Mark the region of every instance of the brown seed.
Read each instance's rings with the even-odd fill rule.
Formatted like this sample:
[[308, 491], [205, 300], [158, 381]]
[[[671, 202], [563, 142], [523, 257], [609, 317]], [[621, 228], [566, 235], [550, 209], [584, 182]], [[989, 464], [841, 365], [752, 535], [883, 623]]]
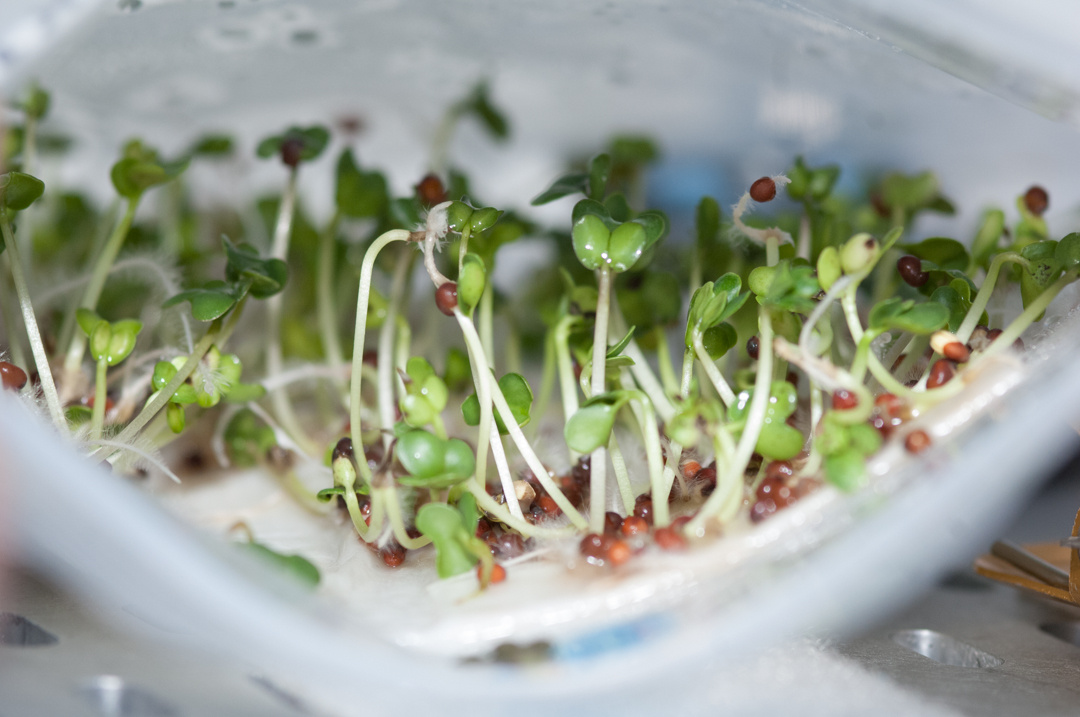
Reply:
[[446, 201], [447, 197], [446, 191], [440, 178], [433, 173], [429, 173], [422, 178], [415, 188], [417, 197], [422, 204], [427, 207], [431, 207]]
[[[493, 565], [489, 581], [489, 585], [497, 584], [506, 580], [506, 569], [501, 565], [497, 563]], [[483, 567], [482, 563], [477, 565], [477, 578], [482, 580], [482, 573]]]
[[929, 278], [929, 273], [922, 271], [921, 264], [921, 260], [917, 257], [910, 255], [906, 255], [897, 260], [897, 266], [898, 272], [903, 280], [912, 287], [920, 287], [924, 285]]
[[774, 504], [776, 509], [781, 509], [787, 507], [796, 499], [793, 490], [783, 480], [766, 478], [758, 488], [756, 494], [758, 501], [771, 500]]
[[282, 142], [280, 150], [282, 160], [284, 164], [292, 168], [297, 167], [302, 160], [303, 143], [300, 139], [293, 137], [289, 137]]
[[554, 500], [550, 495], [545, 494], [537, 497], [535, 502], [543, 512], [546, 517], [553, 517], [559, 515], [562, 511]]
[[908, 434], [905, 439], [905, 449], [911, 453], [917, 454], [929, 448], [932, 442], [930, 438], [926, 432], [922, 430], [915, 430]]
[[687, 549], [687, 540], [673, 527], [658, 528], [654, 534], [654, 540], [661, 549], [671, 551], [678, 551]]
[[391, 568], [398, 568], [404, 561], [407, 553], [406, 549], [395, 541], [392, 541], [378, 551], [385, 565]]
[[27, 384], [27, 375], [25, 371], [16, 365], [5, 361], [0, 361], [0, 378], [4, 389], [13, 390], [20, 390]]
[[690, 459], [683, 462], [680, 467], [685, 478], [692, 480], [695, 478], [702, 469], [701, 465], [697, 460]]
[[643, 518], [636, 516], [628, 516], [622, 523], [620, 530], [623, 535], [628, 536], [647, 534], [649, 530], [649, 525]]
[[605, 557], [608, 562], [614, 566], [618, 566], [627, 562], [632, 556], [632, 552], [629, 546], [624, 541], [616, 539], [608, 546]]
[[617, 534], [621, 530], [623, 519], [619, 514], [609, 510], [605, 515], [605, 521], [604, 534], [609, 535]]
[[701, 469], [697, 474], [694, 479], [696, 483], [701, 483], [707, 486], [715, 487], [717, 480], [717, 474], [715, 466], [711, 465]]
[[604, 564], [609, 547], [616, 540], [611, 536], [604, 536], [596, 534], [588, 534], [582, 540], [579, 545], [579, 550], [589, 563], [596, 564]]
[[966, 363], [970, 358], [970, 351], [966, 345], [957, 341], [946, 344], [943, 348], [943, 355], [947, 358], [958, 363]]
[[477, 524], [475, 535], [477, 537], [486, 540], [487, 536], [493, 532], [493, 525], [485, 518], [479, 518]]
[[746, 344], [746, 349], [749, 356], [752, 360], [758, 360], [760, 343], [759, 337], [755, 335], [749, 338]]
[[776, 195], [776, 185], [773, 179], [769, 177], [762, 177], [752, 183], [749, 192], [751, 199], [757, 202], [767, 202], [772, 200]]
[[354, 453], [353, 444], [350, 437], [343, 437], [338, 441], [333, 450], [332, 456], [332, 460], [335, 461], [342, 458], [354, 459]]
[[653, 503], [652, 499], [646, 496], [644, 501], [640, 496], [635, 505], [634, 511], [634, 515], [645, 520], [649, 525], [653, 525]]
[[956, 372], [954, 363], [947, 359], [938, 359], [931, 367], [926, 385], [927, 389], [937, 388], [945, 384], [955, 376]]
[[1037, 216], [1041, 216], [1046, 210], [1049, 203], [1048, 194], [1045, 189], [1037, 185], [1033, 185], [1026, 192], [1024, 196], [1024, 203], [1029, 212]]
[[693, 514], [689, 515], [685, 515], [675, 518], [672, 522], [670, 527], [677, 532], [682, 530], [682, 528], [692, 520]]
[[832, 396], [832, 408], [838, 410], [847, 410], [855, 408], [858, 404], [858, 398], [854, 393], [845, 389], [838, 389]]
[[436, 289], [435, 296], [436, 305], [441, 312], [448, 316], [452, 316], [458, 304], [457, 291], [457, 284], [454, 282], [445, 282]]
[[789, 461], [783, 460], [780, 460], [769, 463], [766, 469], [766, 479], [782, 480], [786, 480], [794, 475], [794, 470], [792, 465]]
[[521, 536], [515, 533], [503, 533], [496, 538], [493, 547], [497, 557], [501, 559], [510, 559], [524, 554], [526, 547], [524, 542]]
[[889, 416], [897, 416], [903, 407], [903, 401], [894, 394], [886, 392], [875, 397], [875, 407]]

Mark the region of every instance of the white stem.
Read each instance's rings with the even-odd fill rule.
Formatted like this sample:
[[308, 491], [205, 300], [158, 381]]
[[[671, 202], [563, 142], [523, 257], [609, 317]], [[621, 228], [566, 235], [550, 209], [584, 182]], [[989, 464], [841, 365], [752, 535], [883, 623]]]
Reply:
[[625, 514], [628, 515], [632, 514], [634, 507], [634, 496], [628, 471], [614, 431], [612, 431], [609, 440], [608, 447]]
[[515, 517], [524, 520], [524, 516], [517, 498], [512, 475], [510, 469], [502, 442], [495, 424], [492, 420], [489, 424], [489, 431], [491, 448], [500, 479], [509, 512]]
[[[608, 347], [608, 323], [611, 294], [612, 273], [605, 265], [598, 270], [598, 299], [595, 319], [592, 358], [590, 394], [595, 397], [605, 392], [606, 386], [606, 358]], [[590, 458], [590, 530], [595, 533], [603, 533], [606, 509], [606, 492], [607, 484], [606, 475], [607, 453], [606, 448], [602, 446], [593, 451]]]
[[701, 332], [694, 330], [693, 335], [693, 341], [696, 354], [707, 375], [720, 397], [725, 407], [730, 407], [736, 402], [736, 396], [720, 372], [715, 362], [709, 355], [703, 344]]

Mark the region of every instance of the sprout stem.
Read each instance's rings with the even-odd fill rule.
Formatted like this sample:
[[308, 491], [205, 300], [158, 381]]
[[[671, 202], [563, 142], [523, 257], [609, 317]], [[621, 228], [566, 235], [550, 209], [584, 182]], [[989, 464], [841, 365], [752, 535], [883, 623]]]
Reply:
[[488, 363], [489, 368], [495, 369], [493, 327], [493, 310], [494, 290], [488, 281], [479, 302], [477, 321], [479, 325], [479, 333]]
[[556, 358], [560, 388], [565, 420], [568, 421], [577, 411], [579, 406], [576, 382], [574, 376], [573, 364], [569, 348], [569, 335], [570, 329], [581, 320], [575, 316], [567, 315], [562, 317], [556, 325], [553, 332]]
[[[392, 431], [395, 421], [395, 408], [397, 404], [395, 397], [394, 370], [395, 366], [394, 347], [394, 335], [409, 273], [412, 266], [413, 254], [409, 247], [403, 247], [397, 256], [393, 274], [387, 311], [378, 336], [377, 367], [379, 381], [377, 396], [381, 428], [387, 431]], [[384, 432], [384, 446], [388, 446], [392, 436]]]
[[[339, 366], [344, 362], [343, 353], [339, 337], [336, 310], [333, 294], [335, 273], [334, 269], [335, 241], [341, 218], [340, 210], [334, 212], [334, 216], [320, 238], [316, 283], [317, 312], [326, 362], [331, 366]], [[346, 392], [344, 381], [336, 377], [334, 382], [343, 396]]]
[[128, 199], [125, 212], [99, 253], [81, 301], [70, 313], [69, 319], [72, 329], [71, 338], [63, 369], [66, 385], [73, 385], [78, 382], [69, 380], [71, 376], [79, 372], [87, 340], [80, 332], [74, 331], [74, 317], [77, 308], [95, 309], [111, 269], [132, 225], [139, 202], [140, 196]]
[[980, 361], [1011, 348], [1013, 344], [1029, 326], [1037, 320], [1066, 285], [1077, 279], [1078, 269], [1069, 269], [1061, 277], [1039, 295], [1017, 318], [1013, 320], [993, 342], [982, 353]]
[[478, 506], [487, 513], [494, 516], [498, 521], [514, 529], [526, 537], [557, 538], [567, 537], [576, 533], [577, 529], [572, 526], [557, 528], [546, 528], [532, 525], [515, 517], [508, 512], [507, 507], [496, 502], [486, 491], [484, 487], [474, 478], [465, 484], [468, 491], [476, 498]]
[[697, 357], [718, 394], [725, 407], [729, 407], [735, 403], [736, 396], [717, 367], [715, 362], [709, 355], [703, 344], [701, 331], [694, 330], [692, 334], [694, 347]]
[[657, 326], [652, 329], [657, 345], [657, 358], [661, 384], [665, 393], [674, 395], [678, 393], [679, 382], [672, 363], [669, 343], [666, 330], [661, 326]]
[[[605, 392], [606, 386], [606, 357], [608, 345], [608, 322], [612, 277], [610, 269], [602, 265], [598, 270], [598, 297], [594, 328], [594, 335], [592, 355], [591, 396], [597, 396]], [[592, 452], [590, 462], [590, 530], [595, 533], [603, 533], [606, 508], [606, 449], [602, 445]]]
[[626, 516], [632, 514], [634, 507], [634, 497], [627, 468], [614, 431], [609, 436], [608, 447], [620, 495]]
[[96, 378], [90, 437], [92, 441], [99, 440], [102, 436], [107, 398], [107, 385], [106, 380], [108, 364], [106, 360], [102, 359], [96, 362]]
[[374, 265], [379, 252], [390, 243], [396, 241], [409, 241], [411, 232], [398, 229], [386, 232], [374, 240], [366, 252], [362, 262], [357, 301], [350, 386], [350, 435], [353, 443], [355, 455], [360, 457], [356, 462], [361, 476], [366, 484], [371, 485], [371, 472], [364, 455], [361, 427], [361, 394], [363, 357], [368, 309]]
[[390, 523], [394, 536], [400, 545], [411, 550], [423, 547], [431, 543], [430, 537], [423, 535], [417, 538], [412, 538], [408, 534], [401, 511], [400, 499], [395, 486], [391, 484], [385, 487], [373, 489], [373, 496], [377, 493], [382, 495], [382, 503], [385, 507], [385, 511]]
[[1003, 265], [1007, 262], [1017, 263], [1025, 266], [1029, 262], [1016, 252], [1004, 252], [994, 257], [990, 264], [985, 278], [962, 323], [956, 333], [958, 341], [966, 344], [986, 308], [992, 294]]
[[[492, 400], [520, 454], [529, 468], [574, 525], [582, 529], [587, 527], [588, 523], [570, 502], [551, 478], [522, 432], [498, 384], [490, 373], [478, 370], [478, 398], [480, 383], [486, 381], [490, 388]], [[470, 354], [475, 357], [474, 365], [481, 366], [487, 364], [474, 324], [456, 308], [454, 314], [457, 319]]]
[[10, 223], [5, 217], [0, 222], [0, 230], [10, 255], [9, 263], [16, 292], [22, 311], [23, 321], [39, 376], [41, 386], [49, 412], [54, 424], [61, 433], [66, 433], [67, 425], [53, 378], [45, 347], [40, 334], [23, 269], [18, 247], [14, 238]]
[[[752, 455], [763, 424], [770, 397], [773, 357], [773, 334], [771, 320], [768, 310], [764, 307], [759, 307], [759, 355], [754, 390], [745, 424], [728, 471], [737, 481], [743, 475]], [[723, 508], [729, 498], [718, 486], [717, 490], [710, 496], [697, 515], [685, 526], [688, 534], [700, 536], [704, 535], [704, 523]], [[656, 500], [654, 495], [654, 510], [656, 505]]]

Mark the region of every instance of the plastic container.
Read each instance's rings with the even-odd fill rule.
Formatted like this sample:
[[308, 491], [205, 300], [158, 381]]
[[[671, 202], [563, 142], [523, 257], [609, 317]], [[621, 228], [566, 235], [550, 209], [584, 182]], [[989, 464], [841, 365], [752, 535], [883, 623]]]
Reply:
[[[936, 26], [911, 12], [878, 4], [815, 3], [811, 10], [778, 3], [517, 3], [512, 6], [328, 2], [315, 6], [260, 2], [57, 3], [25, 9], [22, 22], [41, 28], [36, 44], [17, 20], [0, 39], [1, 79], [8, 88], [33, 75], [55, 93], [55, 126], [80, 137], [79, 163], [63, 179], [93, 183], [120, 140], [135, 132], [169, 150], [207, 129], [240, 129], [247, 140], [288, 123], [359, 114], [368, 128], [358, 147], [371, 164], [389, 167], [401, 190], [420, 172], [443, 107], [484, 74], [515, 124], [514, 141], [495, 149], [470, 128], [462, 130], [452, 157], [478, 177], [478, 191], [495, 203], [531, 196], [557, 173], [567, 155], [589, 152], [614, 130], [646, 131], [658, 137], [667, 157], [649, 181], [658, 200], [675, 212], [705, 193], [734, 198], [749, 179], [784, 169], [794, 154], [843, 163], [848, 181], [888, 168], [937, 170], [948, 195], [969, 212], [949, 221], [950, 234], [969, 235], [976, 210], [1040, 182], [1054, 198], [1080, 196], [1075, 175], [1080, 144], [1072, 127], [1047, 121], [910, 56], [921, 57], [1011, 100], [1034, 107], [1071, 120], [1076, 80], [1058, 74], [1044, 52], [1015, 65], [1015, 50], [1033, 43], [1056, 48], [1057, 29], [1076, 11], [1055, 5], [1042, 22], [1006, 22], [1004, 2]], [[526, 670], [487, 664], [466, 666], [342, 628], [333, 606], [310, 602], [249, 572], [131, 486], [84, 463], [4, 396], [0, 406], [0, 454], [16, 508], [10, 513], [22, 557], [107, 609], [122, 625], [229, 654], [292, 681], [344, 713], [398, 712], [437, 704], [449, 714], [474, 709], [476, 695], [526, 714], [565, 708], [642, 712], [693, 700], [693, 685], [678, 699], [667, 688], [689, 665], [724, 664], [799, 631], [850, 631], [912, 598], [946, 569], [976, 553], [1076, 440], [1067, 422], [1080, 415], [1080, 377], [1069, 363], [1080, 342], [1074, 323], [1064, 320], [1018, 386], [994, 405], [993, 414], [908, 471], [906, 485], [861, 493], [836, 508], [830, 529], [793, 531], [764, 559], [715, 575], [699, 570], [665, 602], [661, 580], [651, 583], [657, 598], [638, 611], [615, 611], [595, 629], [580, 625], [557, 642], [555, 660]], [[205, 190], [242, 196], [260, 186], [257, 177]], [[1066, 227], [1075, 210], [1052, 202], [1050, 225]], [[1023, 92], [1015, 77], [1040, 77], [1039, 91]], [[548, 218], [560, 222], [567, 208], [557, 204]], [[914, 231], [931, 236], [937, 228], [925, 223]]]

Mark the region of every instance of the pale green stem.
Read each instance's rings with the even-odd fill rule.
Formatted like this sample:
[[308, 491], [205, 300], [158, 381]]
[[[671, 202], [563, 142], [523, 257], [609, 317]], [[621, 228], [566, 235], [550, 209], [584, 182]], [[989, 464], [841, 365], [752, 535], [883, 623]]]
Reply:
[[488, 281], [480, 300], [477, 315], [477, 322], [479, 326], [479, 333], [489, 367], [494, 371], [495, 363], [493, 329], [493, 311], [494, 289]]
[[665, 394], [673, 395], [678, 393], [679, 382], [675, 373], [671, 357], [670, 348], [666, 330], [661, 325], [653, 328], [653, 333], [657, 343], [657, 355], [660, 378]]
[[[378, 537], [382, 532], [384, 508], [381, 494], [376, 490], [372, 490], [370, 498], [371, 504], [370, 525], [365, 523], [354, 489], [354, 483], [350, 482], [345, 488], [343, 496], [353, 525], [360, 538], [366, 542]], [[361, 453], [357, 463], [366, 465], [367, 462]]]
[[[0, 310], [7, 331], [8, 349], [11, 361], [21, 367], [27, 366], [26, 358], [17, 328], [18, 316], [13, 307], [17, 302], [11, 299], [6, 283], [0, 283]], [[0, 255], [0, 263], [8, 264], [10, 260], [10, 255]]]
[[769, 268], [777, 265], [779, 261], [779, 254], [778, 237], [774, 234], [770, 233], [766, 238], [766, 264]]
[[[647, 395], [642, 392], [631, 400], [641, 408], [642, 417], [639, 422], [645, 448], [651, 486], [653, 491], [654, 524], [658, 527], [666, 527], [670, 521], [668, 502], [666, 496], [670, 494], [671, 487], [663, 460], [663, 455], [654, 407]], [[681, 457], [681, 445], [671, 442], [670, 447], [674, 456]]]
[[[340, 366], [345, 362], [339, 335], [333, 289], [336, 275], [334, 268], [335, 241], [341, 217], [340, 211], [336, 211], [326, 229], [320, 237], [316, 287], [317, 315], [327, 364], [331, 366]], [[335, 379], [334, 383], [342, 395], [346, 393], [343, 379]]]
[[[675, 415], [675, 408], [665, 393], [664, 389], [654, 373], [646, 357], [635, 340], [631, 339], [623, 353], [635, 362], [630, 368], [631, 372], [640, 388], [647, 393], [657, 412], [666, 423]], [[625, 327], [626, 321], [622, 319], [616, 307], [612, 307], [613, 316], [620, 320], [621, 328]]]
[[[608, 322], [611, 293], [612, 274], [609, 268], [602, 266], [598, 271], [598, 297], [594, 328], [591, 376], [591, 396], [597, 396], [605, 392], [606, 386], [606, 357], [608, 345]], [[595, 533], [603, 533], [606, 508], [606, 489], [607, 485], [606, 466], [607, 462], [606, 447], [600, 446], [592, 452], [590, 460], [590, 530]]]
[[861, 384], [864, 380], [868, 361], [871, 354], [871, 344], [878, 334], [876, 330], [870, 329], [865, 331], [858, 343], [855, 356], [850, 373], [855, 380]]
[[958, 340], [962, 343], [967, 343], [975, 327], [986, 308], [991, 297], [1002, 268], [1005, 263], [1009, 262], [1027, 265], [1027, 260], [1015, 252], [1006, 252], [996, 256], [990, 263], [986, 276], [972, 304], [956, 334]]
[[40, 333], [24, 274], [19, 252], [9, 221], [5, 218], [0, 220], [0, 229], [11, 257], [9, 262], [16, 291], [22, 312], [23, 321], [39, 376], [41, 386], [50, 415], [58, 430], [66, 434], [67, 425], [53, 378], [50, 365]]
[[506, 502], [511, 514], [517, 518], [525, 519], [517, 497], [513, 477], [509, 466], [504, 445], [494, 422], [488, 421], [491, 448]]
[[[76, 308], [96, 309], [97, 304], [104, 287], [109, 272], [128, 234], [134, 219], [140, 197], [128, 199], [125, 213], [109, 237], [98, 256], [82, 299]], [[64, 365], [64, 375], [69, 376], [78, 372], [81, 366], [87, 338], [80, 332], [72, 331], [69, 346]], [[74, 309], [69, 319], [74, 327]]]
[[[998, 336], [982, 353], [981, 360], [1009, 349], [1028, 327], [1037, 320], [1061, 291], [1066, 286], [1077, 278], [1078, 270], [1072, 269], [1067, 271], [1053, 284], [1045, 290], [1015, 319]], [[950, 382], [946, 387], [954, 383]]]
[[460, 234], [459, 251], [458, 276], [460, 277], [463, 267], [465, 257], [468, 252], [468, 243], [471, 232], [471, 226], [467, 223], [461, 230]]
[[571, 327], [581, 319], [568, 315], [561, 318], [554, 328], [554, 341], [558, 375], [565, 420], [568, 421], [577, 412], [579, 405], [577, 391], [577, 387], [574, 376], [573, 364], [569, 347], [569, 332]]
[[96, 377], [90, 436], [91, 441], [99, 440], [102, 436], [107, 398], [107, 361], [101, 359], [96, 362]]
[[715, 362], [709, 355], [703, 344], [701, 332], [694, 330], [692, 336], [695, 352], [707, 376], [719, 395], [721, 400], [725, 407], [730, 407], [736, 402], [736, 396], [720, 372]]
[[417, 538], [412, 538], [408, 534], [401, 511], [400, 501], [395, 487], [391, 485], [386, 487], [374, 489], [373, 494], [382, 493], [382, 501], [394, 535], [399, 544], [406, 549], [413, 550], [423, 547], [431, 543], [431, 539], [427, 536], [423, 535]]
[[507, 507], [496, 502], [475, 479], [471, 479], [466, 485], [467, 490], [476, 498], [478, 506], [486, 513], [494, 516], [496, 520], [514, 529], [526, 537], [555, 538], [561, 538], [573, 535], [577, 532], [574, 527], [548, 528], [532, 525], [521, 519], [516, 518], [508, 512]]
[[[479, 381], [486, 381], [490, 389], [493, 402], [519, 453], [541, 484], [574, 525], [582, 529], [587, 527], [588, 523], [570, 502], [551, 478], [522, 432], [498, 384], [490, 373], [477, 370]], [[475, 327], [459, 309], [455, 309], [454, 314], [461, 328], [467, 346], [480, 360], [473, 364], [481, 367], [487, 364]]]
[[167, 404], [180, 385], [190, 377], [203, 357], [215, 342], [220, 348], [230, 336], [235, 327], [247, 299], [246, 295], [236, 306], [223, 327], [219, 325], [220, 319], [214, 322], [208, 332], [197, 344], [184, 363], [167, 385], [154, 394], [142, 410], [123, 430], [115, 439], [117, 443], [130, 443], [141, 429]]
[[[751, 401], [745, 424], [729, 468], [736, 480], [740, 480], [752, 455], [763, 424], [770, 397], [773, 357], [773, 331], [768, 310], [764, 307], [759, 307], [759, 356], [753, 397]], [[705, 522], [716, 514], [725, 504], [728, 497], [718, 489], [710, 496], [697, 515], [687, 525], [687, 533], [699, 536], [703, 536]]]
[[[394, 335], [404, 296], [407, 279], [411, 270], [414, 254], [409, 247], [403, 247], [397, 257], [392, 279], [387, 312], [379, 332], [377, 349], [378, 393], [377, 397], [380, 419], [380, 427], [386, 431], [392, 431], [395, 421], [395, 408], [397, 404], [394, 377], [395, 362], [394, 351]], [[384, 445], [388, 447], [392, 436], [384, 432]]]
[[448, 437], [444, 422], [440, 414], [434, 414], [432, 417], [432, 428], [437, 437], [445, 441]]
[[360, 458], [356, 461], [361, 477], [370, 486], [372, 475], [364, 455], [361, 427], [361, 396], [363, 356], [366, 331], [367, 314], [374, 266], [379, 252], [392, 241], [409, 241], [410, 231], [398, 229], [388, 231], [375, 239], [367, 251], [362, 262], [357, 301], [356, 320], [355, 324], [350, 385], [350, 432], [355, 454]]
[[692, 384], [694, 360], [694, 352], [692, 348], [684, 349], [682, 367], [680, 389], [680, 393], [683, 398], [688, 398]]
[[634, 507], [634, 497], [627, 468], [614, 431], [611, 432], [608, 447], [620, 495], [626, 516], [632, 514]]
[[[287, 259], [295, 210], [296, 194], [297, 168], [291, 167], [286, 187], [279, 206], [271, 252], [272, 257], [283, 261]], [[280, 337], [284, 292], [280, 292], [267, 299], [266, 340], [266, 360], [267, 372], [272, 375], [281, 373], [283, 366], [282, 346]], [[270, 397], [275, 416], [282, 427], [306, 454], [313, 456], [318, 455], [319, 449], [303, 428], [293, 409], [287, 388], [273, 393]]]
[[[515, 322], [509, 321], [505, 329], [507, 336], [504, 345], [504, 357], [506, 365], [506, 371], [521, 374], [523, 366], [521, 352], [521, 342], [519, 332]], [[544, 415], [539, 412], [538, 415]]]

